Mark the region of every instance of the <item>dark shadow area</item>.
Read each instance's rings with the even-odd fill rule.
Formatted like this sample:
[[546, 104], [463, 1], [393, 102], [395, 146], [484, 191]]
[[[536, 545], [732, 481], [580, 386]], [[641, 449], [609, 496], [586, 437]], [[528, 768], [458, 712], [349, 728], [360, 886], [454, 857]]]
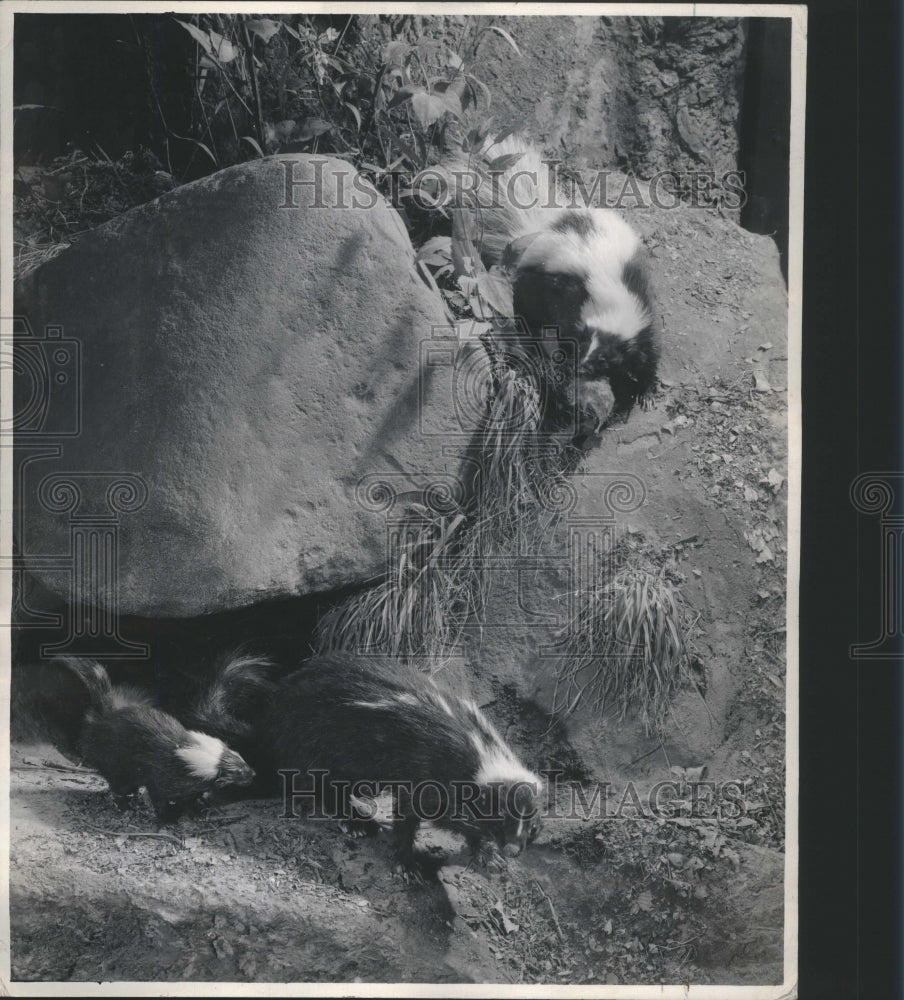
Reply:
[[738, 168], [746, 174], [747, 201], [741, 212], [741, 226], [755, 233], [773, 236], [779, 249], [781, 269], [786, 281], [788, 277], [789, 202], [789, 167], [791, 112], [791, 20], [784, 18], [751, 18], [748, 23], [747, 54], [740, 123]]
[[87, 706], [85, 690], [68, 671], [48, 665], [53, 655], [46, 647], [67, 645], [66, 654], [90, 656], [105, 665], [114, 684], [130, 684], [152, 691], [156, 704], [177, 715], [193, 701], [212, 671], [218, 657], [237, 649], [271, 658], [277, 665], [276, 675], [288, 673], [313, 651], [314, 628], [321, 612], [361, 588], [350, 588], [298, 598], [285, 598], [193, 618], [151, 618], [119, 616], [115, 633], [127, 642], [147, 645], [148, 656], [125, 659], [116, 656], [117, 643], [104, 635], [74, 637], [71, 628], [73, 616], [66, 604], [30, 580], [28, 586], [30, 607], [39, 606], [42, 612], [60, 614], [59, 626], [23, 627], [16, 624], [16, 604], [13, 609], [12, 731], [15, 739], [49, 738], [60, 747], [71, 746]]

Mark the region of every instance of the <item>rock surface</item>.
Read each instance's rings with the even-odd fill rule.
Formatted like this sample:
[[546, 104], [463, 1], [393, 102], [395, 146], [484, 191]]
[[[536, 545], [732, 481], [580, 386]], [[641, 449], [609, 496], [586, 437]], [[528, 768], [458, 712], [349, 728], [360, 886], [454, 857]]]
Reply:
[[[57, 566], [33, 567], [40, 581], [65, 599], [69, 597], [70, 526], [87, 515], [113, 516], [119, 588], [101, 583], [98, 602], [128, 615], [190, 616], [270, 597], [333, 589], [378, 574], [385, 556], [383, 481], [399, 494], [423, 487], [422, 474], [453, 474], [456, 463], [440, 454], [437, 432], [447, 431], [451, 372], [449, 347], [429, 353], [429, 342], [447, 323], [441, 302], [416, 273], [410, 241], [398, 216], [341, 160], [294, 155], [240, 165], [172, 192], [105, 225], [26, 278], [18, 290], [17, 307], [38, 338], [49, 324], [80, 346], [80, 431], [75, 437], [55, 437], [66, 421], [50, 406], [44, 431], [27, 444], [62, 444], [62, 454], [24, 462], [19, 544], [27, 562], [35, 554], [57, 556]], [[25, 406], [29, 384], [18, 384], [16, 404]], [[287, 195], [288, 171], [295, 182], [307, 182]], [[320, 174], [322, 197], [310, 185]]]
[[[604, 16], [507, 16], [493, 18], [491, 23], [506, 31], [518, 46], [518, 53], [501, 36], [487, 29], [488, 17], [477, 25], [460, 15], [427, 15], [410, 18], [408, 41], [428, 36], [472, 40], [484, 29], [471, 70], [488, 87], [494, 98], [489, 112], [499, 124], [520, 123], [533, 141], [570, 159], [572, 165], [596, 169], [607, 167], [630, 169], [646, 179], [661, 171], [737, 170], [738, 162], [738, 133], [747, 29], [743, 18]], [[362, 18], [365, 32], [382, 30], [373, 20]]]

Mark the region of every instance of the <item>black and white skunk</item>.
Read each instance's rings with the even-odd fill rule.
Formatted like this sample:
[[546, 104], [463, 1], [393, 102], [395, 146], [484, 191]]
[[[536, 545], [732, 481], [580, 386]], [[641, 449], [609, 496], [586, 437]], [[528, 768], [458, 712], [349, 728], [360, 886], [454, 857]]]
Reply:
[[255, 748], [255, 721], [266, 707], [268, 699], [274, 688], [273, 675], [276, 666], [269, 658], [246, 653], [240, 649], [219, 657], [215, 663], [211, 677], [202, 688], [193, 705], [180, 715], [180, 719], [187, 727], [217, 737], [247, 757]]
[[[462, 199], [479, 207], [477, 240], [484, 264], [501, 266], [511, 279], [514, 311], [534, 338], [542, 338], [545, 330], [556, 329], [560, 339], [574, 341], [577, 353], [577, 381], [607, 378], [614, 397], [613, 418], [625, 418], [635, 403], [645, 402], [655, 385], [660, 348], [654, 325], [641, 241], [631, 226], [610, 208], [576, 207], [557, 187], [549, 165], [519, 137], [509, 136], [465, 158], [457, 153], [448, 166], [475, 171], [483, 182]], [[496, 162], [511, 163], [501, 173], [487, 175], [487, 165]]]
[[[541, 821], [537, 804], [541, 778], [524, 767], [475, 703], [444, 689], [413, 667], [382, 658], [361, 658], [349, 653], [338, 652], [315, 656], [282, 681], [275, 694], [259, 735], [267, 744], [271, 766], [278, 770], [300, 772], [293, 780], [294, 790], [319, 788], [318, 803], [329, 816], [349, 815], [349, 794], [361, 796], [360, 782], [370, 786], [371, 802], [381, 788], [390, 787], [395, 799], [394, 835], [397, 861], [405, 871], [420, 872], [413, 851], [419, 823], [425, 819], [465, 835], [475, 860], [488, 860], [495, 855], [493, 845], [517, 854], [536, 836]], [[328, 772], [318, 785], [307, 773], [316, 770]]]
[[95, 661], [62, 656], [55, 661], [77, 675], [88, 690], [91, 704], [83, 722], [78, 742], [78, 750], [83, 762], [98, 771], [106, 780], [118, 806], [124, 809], [130, 796], [145, 786], [159, 820], [166, 822], [174, 820], [185, 808], [194, 804], [204, 793], [229, 786], [250, 784], [255, 774], [242, 757], [218, 738], [207, 733], [187, 729], [174, 717], [153, 706], [147, 696], [138, 689], [112, 686], [106, 669]]

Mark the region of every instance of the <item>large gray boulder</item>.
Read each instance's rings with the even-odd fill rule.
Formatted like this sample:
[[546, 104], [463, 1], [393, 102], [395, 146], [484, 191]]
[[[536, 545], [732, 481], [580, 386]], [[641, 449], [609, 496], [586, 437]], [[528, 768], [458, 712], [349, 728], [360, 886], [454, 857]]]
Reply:
[[[294, 155], [239, 165], [174, 191], [105, 225], [26, 278], [17, 291], [17, 309], [39, 341], [48, 327], [61, 326], [62, 340], [77, 342], [79, 399], [67, 397], [80, 416], [75, 436], [57, 436], [74, 428], [75, 416], [59, 413], [60, 394], [22, 444], [62, 444], [57, 457], [44, 455], [23, 465], [18, 543], [27, 565], [40, 582], [63, 598], [70, 598], [70, 531], [90, 517], [106, 517], [114, 538], [118, 586], [109, 575], [85, 595], [107, 606], [132, 615], [185, 616], [245, 605], [259, 599], [327, 590], [372, 577], [383, 569], [388, 492], [411, 493], [431, 475], [455, 474], [456, 460], [441, 455], [438, 432], [448, 432], [451, 353], [429, 351], [430, 338], [450, 333], [439, 296], [420, 279], [402, 219], [342, 160]], [[20, 382], [15, 400], [19, 411], [28, 407], [30, 387]]]

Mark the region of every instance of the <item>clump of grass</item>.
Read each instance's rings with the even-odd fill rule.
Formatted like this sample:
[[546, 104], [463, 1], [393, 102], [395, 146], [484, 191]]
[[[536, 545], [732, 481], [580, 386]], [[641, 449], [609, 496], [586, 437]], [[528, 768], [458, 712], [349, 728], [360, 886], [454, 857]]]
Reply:
[[15, 280], [20, 280], [38, 267], [54, 258], [68, 248], [70, 244], [66, 242], [57, 242], [40, 245], [25, 243], [19, 243], [15, 245], [15, 251], [13, 271]]
[[435, 666], [441, 665], [454, 652], [469, 613], [484, 604], [485, 586], [476, 554], [481, 533], [465, 523], [464, 513], [440, 515], [414, 503], [399, 536], [399, 546], [385, 577], [376, 585], [331, 608], [318, 622], [317, 643], [322, 650], [353, 649], [358, 652], [422, 659]]
[[467, 623], [482, 620], [487, 596], [486, 557], [520, 539], [531, 538], [539, 527], [548, 531], [556, 516], [556, 485], [563, 477], [548, 448], [539, 440], [541, 414], [538, 391], [529, 378], [501, 362], [494, 372], [494, 390], [488, 402], [486, 417], [475, 448], [480, 470], [472, 490], [455, 510], [439, 514], [420, 504], [412, 504], [399, 535], [399, 544], [381, 581], [328, 610], [318, 623], [317, 646], [324, 650], [345, 649], [425, 660], [435, 666], [442, 665], [455, 651]]
[[631, 711], [641, 719], [647, 735], [662, 730], [674, 694], [693, 678], [692, 667], [694, 661], [687, 647], [691, 624], [686, 606], [662, 571], [654, 572], [638, 566], [623, 566], [606, 582], [579, 594], [577, 611], [568, 628], [568, 636], [557, 673], [554, 701], [554, 716], [565, 719], [583, 704], [600, 716], [611, 708], [622, 722]]
[[494, 370], [494, 390], [489, 398], [487, 414], [478, 438], [479, 486], [474, 499], [483, 520], [489, 527], [490, 542], [502, 547], [516, 536], [525, 539], [551, 528], [559, 511], [559, 500], [567, 477], [561, 451], [545, 430], [539, 389], [534, 378], [501, 361]]

